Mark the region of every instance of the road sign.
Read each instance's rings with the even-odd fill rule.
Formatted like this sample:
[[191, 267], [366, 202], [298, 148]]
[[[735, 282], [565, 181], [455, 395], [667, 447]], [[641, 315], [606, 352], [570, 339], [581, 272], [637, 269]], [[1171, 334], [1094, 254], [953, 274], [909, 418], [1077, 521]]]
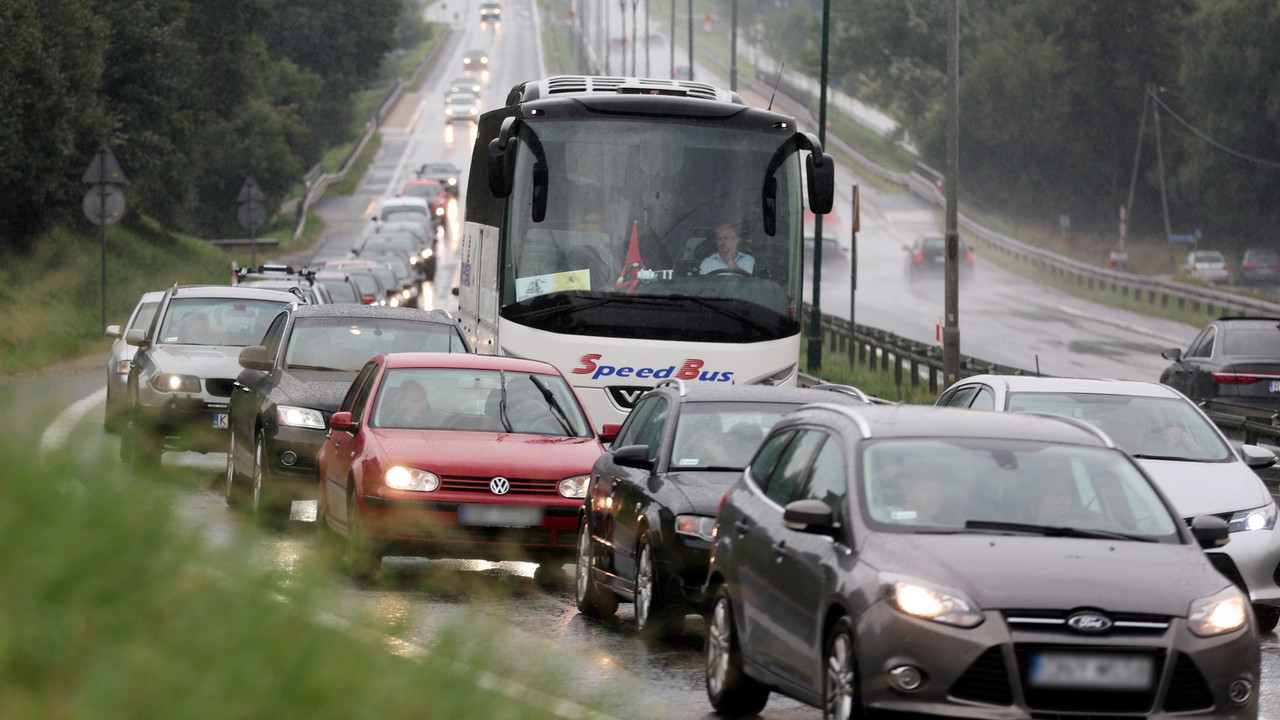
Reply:
[[240, 204], [237, 213], [237, 221], [240, 226], [252, 232], [263, 225], [265, 221], [265, 210], [264, 205], [265, 195], [253, 178], [249, 175], [238, 194], [236, 201]]
[[1192, 234], [1171, 234], [1169, 237], [1169, 242], [1174, 243], [1189, 243], [1194, 244], [1196, 241], [1196, 236]]
[[84, 213], [89, 221], [100, 226], [115, 224], [121, 217], [125, 208], [125, 198], [123, 193], [116, 185], [102, 184], [91, 188], [85, 194], [82, 205]]
[[82, 182], [88, 184], [106, 183], [111, 184], [123, 184], [127, 182], [118, 163], [107, 146], [103, 144], [95, 154], [89, 166], [82, 177]]

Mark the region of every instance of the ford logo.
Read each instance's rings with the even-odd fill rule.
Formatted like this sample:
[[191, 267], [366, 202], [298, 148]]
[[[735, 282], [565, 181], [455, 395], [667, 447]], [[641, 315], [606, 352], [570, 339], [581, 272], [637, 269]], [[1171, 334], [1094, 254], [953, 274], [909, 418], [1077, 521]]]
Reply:
[[505, 495], [510, 489], [509, 481], [503, 477], [499, 476], [492, 479], [489, 484], [490, 490], [497, 495]]
[[1104, 632], [1110, 629], [1113, 625], [1112, 621], [1106, 616], [1092, 612], [1081, 612], [1072, 615], [1067, 620], [1067, 625], [1076, 631], [1084, 633], [1090, 633], [1094, 634]]

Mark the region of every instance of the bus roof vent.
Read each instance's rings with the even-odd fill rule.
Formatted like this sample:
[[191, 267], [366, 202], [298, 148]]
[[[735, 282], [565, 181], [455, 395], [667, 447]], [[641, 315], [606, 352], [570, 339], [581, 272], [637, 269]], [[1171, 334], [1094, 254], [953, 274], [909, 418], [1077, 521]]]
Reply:
[[735, 94], [701, 82], [647, 78], [600, 76], [561, 75], [548, 78], [545, 82], [545, 95], [586, 94], [640, 94], [685, 97], [739, 103], [743, 101]]

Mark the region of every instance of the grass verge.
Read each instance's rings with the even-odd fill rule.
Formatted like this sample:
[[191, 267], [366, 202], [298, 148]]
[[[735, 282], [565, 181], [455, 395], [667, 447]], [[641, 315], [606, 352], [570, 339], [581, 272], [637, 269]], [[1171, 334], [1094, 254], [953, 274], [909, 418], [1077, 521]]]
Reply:
[[904, 365], [902, 383], [897, 382], [893, 369], [884, 370], [861, 363], [850, 364], [847, 352], [832, 350], [832, 343], [824, 343], [822, 357], [821, 368], [814, 370], [808, 366], [808, 337], [802, 339], [800, 355], [801, 366], [804, 371], [821, 379], [826, 382], [853, 385], [867, 394], [890, 401], [911, 404], [933, 404], [942, 388], [936, 393], [929, 391], [927, 379], [920, 378], [917, 385], [912, 385], [907, 366]]

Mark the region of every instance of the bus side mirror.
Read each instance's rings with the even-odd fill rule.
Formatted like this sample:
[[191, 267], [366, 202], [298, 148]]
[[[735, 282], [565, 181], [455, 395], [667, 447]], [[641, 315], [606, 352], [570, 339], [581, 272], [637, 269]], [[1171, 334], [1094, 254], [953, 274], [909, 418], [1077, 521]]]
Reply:
[[509, 196], [512, 190], [514, 177], [514, 163], [516, 147], [512, 140], [516, 118], [510, 117], [503, 120], [498, 136], [490, 141], [488, 147], [488, 160], [487, 164], [489, 188], [494, 197], [505, 198]]
[[818, 153], [811, 153], [806, 159], [806, 163], [809, 197], [809, 209], [816, 214], [826, 214], [832, 211], [834, 201], [834, 160], [829, 154], [823, 153], [819, 159]]

